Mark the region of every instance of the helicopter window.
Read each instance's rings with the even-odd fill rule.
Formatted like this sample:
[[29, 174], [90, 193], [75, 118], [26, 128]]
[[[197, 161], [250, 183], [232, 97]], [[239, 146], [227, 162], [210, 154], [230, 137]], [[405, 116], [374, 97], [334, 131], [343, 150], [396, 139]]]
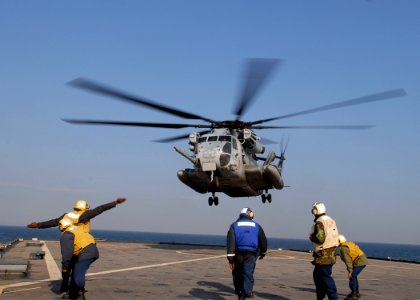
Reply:
[[208, 142], [215, 141], [217, 141], [217, 136], [209, 136], [208, 138]]
[[207, 138], [208, 137], [200, 137], [198, 141], [200, 143], [206, 142]]
[[227, 144], [226, 142], [222, 149], [222, 152], [227, 153], [229, 153], [230, 155], [231, 151], [231, 144], [229, 141]]
[[219, 141], [224, 141], [231, 142], [231, 136], [219, 136]]
[[237, 144], [237, 140], [235, 139], [233, 139], [233, 143], [232, 144], [234, 149], [237, 150], [238, 149]]
[[229, 163], [230, 159], [230, 155], [228, 154], [223, 154], [221, 155], [220, 156], [220, 166], [223, 167], [227, 165]]

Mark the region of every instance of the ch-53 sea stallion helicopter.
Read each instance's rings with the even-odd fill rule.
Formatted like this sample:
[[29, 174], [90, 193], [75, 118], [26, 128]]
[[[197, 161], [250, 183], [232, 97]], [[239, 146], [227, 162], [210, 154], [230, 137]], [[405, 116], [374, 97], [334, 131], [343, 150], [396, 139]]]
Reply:
[[[63, 119], [64, 121], [75, 124], [107, 125], [149, 127], [178, 129], [183, 128], [200, 128], [205, 130], [158, 140], [155, 142], [172, 142], [188, 138], [191, 155], [176, 147], [176, 151], [192, 163], [193, 167], [178, 171], [178, 178], [185, 184], [200, 194], [209, 193], [213, 194], [208, 199], [208, 205], [218, 205], [219, 200], [215, 193], [222, 192], [231, 197], [240, 197], [261, 196], [263, 203], [272, 201], [271, 195], [268, 191], [274, 188], [280, 190], [285, 186], [282, 177], [283, 163], [285, 159], [286, 144], [277, 156], [274, 151], [270, 151], [266, 157], [259, 156], [265, 152], [263, 141], [253, 130], [266, 129], [305, 128], [320, 129], [369, 129], [371, 125], [284, 126], [269, 126], [260, 124], [301, 115], [394, 98], [406, 95], [404, 89], [396, 89], [318, 107], [284, 115], [253, 121], [241, 121], [241, 117], [248, 108], [262, 87], [281, 61], [277, 59], [251, 59], [247, 61], [241, 93], [234, 110], [236, 118], [232, 120], [218, 121], [164, 105], [136, 96], [127, 93], [84, 78], [79, 78], [69, 82], [70, 85], [90, 91], [154, 109], [186, 119], [199, 120], [203, 121], [207, 124], [163, 123], [87, 120], [75, 119]], [[260, 159], [263, 163], [259, 164]]]

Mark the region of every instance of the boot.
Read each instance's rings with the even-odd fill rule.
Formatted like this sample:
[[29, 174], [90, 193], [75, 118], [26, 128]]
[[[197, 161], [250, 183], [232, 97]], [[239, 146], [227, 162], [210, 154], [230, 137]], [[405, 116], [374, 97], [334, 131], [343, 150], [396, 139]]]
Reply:
[[345, 300], [356, 300], [358, 299], [357, 295], [355, 291], [352, 291], [351, 293], [346, 296]]

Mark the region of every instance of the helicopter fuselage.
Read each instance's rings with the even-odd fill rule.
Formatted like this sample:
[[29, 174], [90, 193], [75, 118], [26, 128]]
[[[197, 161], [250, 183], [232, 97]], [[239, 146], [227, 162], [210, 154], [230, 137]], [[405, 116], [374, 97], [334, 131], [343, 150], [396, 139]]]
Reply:
[[244, 148], [244, 142], [241, 142], [237, 137], [236, 131], [232, 132], [226, 129], [216, 129], [210, 134], [198, 137], [196, 141], [190, 143], [196, 155], [194, 157], [195, 161], [194, 168], [189, 168], [178, 171], [178, 178], [185, 184], [199, 193], [211, 193], [222, 192], [232, 197], [240, 197], [257, 196], [263, 194], [263, 192], [273, 188], [279, 189], [283, 188], [283, 181], [281, 175], [281, 168], [271, 164], [259, 165], [249, 150]]

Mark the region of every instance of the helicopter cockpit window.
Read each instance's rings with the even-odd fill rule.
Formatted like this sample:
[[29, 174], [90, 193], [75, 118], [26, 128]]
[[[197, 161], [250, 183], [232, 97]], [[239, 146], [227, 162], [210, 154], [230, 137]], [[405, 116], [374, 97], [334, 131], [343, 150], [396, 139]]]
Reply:
[[224, 141], [231, 142], [231, 136], [219, 136], [219, 141]]
[[234, 149], [237, 150], [238, 149], [237, 144], [237, 140], [235, 139], [234, 138], [232, 144]]
[[209, 136], [207, 141], [209, 142], [213, 141], [217, 141], [217, 138], [219, 137], [215, 136]]
[[230, 154], [231, 152], [231, 144], [229, 141], [227, 144], [226, 142], [222, 149], [222, 152]]
[[206, 142], [207, 138], [208, 137], [200, 137], [198, 141], [200, 143]]

